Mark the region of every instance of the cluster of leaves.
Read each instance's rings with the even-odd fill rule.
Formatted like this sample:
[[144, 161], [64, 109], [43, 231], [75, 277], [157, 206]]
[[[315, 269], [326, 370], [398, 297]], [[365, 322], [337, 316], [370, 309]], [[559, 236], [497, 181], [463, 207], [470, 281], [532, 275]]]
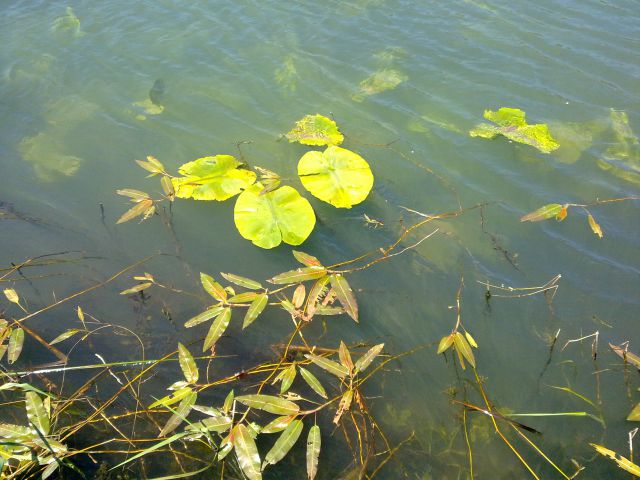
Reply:
[[535, 222], [544, 220], [554, 218], [558, 221], [562, 221], [567, 217], [569, 208], [574, 207], [581, 207], [587, 214], [587, 218], [589, 226], [594, 234], [603, 239], [603, 232], [601, 226], [596, 221], [592, 214], [588, 211], [585, 205], [571, 204], [561, 204], [553, 203], [545, 205], [530, 213], [520, 218], [521, 222]]
[[[136, 162], [152, 176], [160, 175], [164, 198], [156, 201], [147, 192], [131, 189], [117, 190], [119, 194], [130, 198], [135, 205], [121, 216], [117, 223], [122, 223], [138, 217], [148, 218], [156, 212], [156, 204], [165, 199], [172, 201], [176, 198], [223, 201], [238, 195], [234, 210], [234, 220], [239, 233], [259, 247], [268, 249], [276, 247], [282, 242], [292, 245], [299, 245], [305, 241], [314, 229], [316, 218], [311, 204], [292, 186], [281, 186], [280, 175], [258, 166], [253, 170], [231, 155], [218, 155], [200, 158], [179, 167], [179, 176], [170, 176], [161, 162], [151, 156], [145, 161]], [[295, 127], [285, 135], [289, 141], [314, 146], [328, 146], [324, 151], [310, 151], [303, 155], [298, 164], [298, 174], [303, 185], [312, 195], [338, 208], [350, 208], [366, 199], [373, 186], [374, 178], [368, 163], [355, 152], [339, 147], [344, 138], [334, 121], [321, 115], [308, 115], [296, 123]]]
[[510, 140], [532, 146], [544, 153], [549, 153], [555, 150], [560, 146], [552, 136], [547, 124], [537, 124], [531, 125], [527, 124], [525, 117], [525, 112], [519, 109], [507, 108], [502, 107], [497, 111], [485, 110], [484, 114], [484, 118], [494, 123], [495, 125], [484, 123], [478, 125], [469, 132], [470, 136], [492, 139], [499, 135], [502, 135]]

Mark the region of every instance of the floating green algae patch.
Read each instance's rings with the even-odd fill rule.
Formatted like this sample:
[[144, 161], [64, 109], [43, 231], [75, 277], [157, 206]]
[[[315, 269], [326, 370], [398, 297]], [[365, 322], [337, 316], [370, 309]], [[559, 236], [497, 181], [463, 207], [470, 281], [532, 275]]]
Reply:
[[384, 68], [375, 72], [360, 83], [358, 92], [357, 92], [352, 96], [352, 100], [359, 102], [363, 101], [366, 97], [394, 89], [402, 83], [408, 80], [407, 76], [401, 72], [395, 69], [388, 69]]
[[492, 139], [499, 135], [504, 136], [510, 140], [532, 146], [544, 153], [549, 153], [555, 150], [560, 146], [552, 136], [547, 124], [535, 124], [531, 125], [527, 124], [525, 117], [525, 112], [519, 109], [507, 108], [502, 107], [497, 111], [485, 110], [484, 117], [496, 125], [484, 123], [478, 125], [469, 132], [470, 136]]

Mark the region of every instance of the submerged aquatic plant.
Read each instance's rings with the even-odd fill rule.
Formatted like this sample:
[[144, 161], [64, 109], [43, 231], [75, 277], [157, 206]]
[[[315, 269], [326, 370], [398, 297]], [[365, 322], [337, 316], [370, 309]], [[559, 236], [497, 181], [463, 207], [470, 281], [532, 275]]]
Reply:
[[395, 88], [402, 83], [408, 80], [408, 78], [405, 74], [395, 69], [385, 68], [375, 72], [360, 83], [358, 92], [356, 92], [351, 99], [357, 102], [362, 102], [366, 97], [378, 94]]
[[484, 117], [496, 125], [484, 123], [478, 125], [469, 132], [471, 137], [478, 137], [492, 139], [499, 135], [504, 136], [510, 140], [532, 146], [544, 153], [549, 153], [555, 150], [560, 146], [552, 136], [546, 124], [537, 124], [531, 125], [527, 124], [525, 117], [525, 112], [519, 109], [507, 108], [503, 107], [497, 111], [485, 110]]

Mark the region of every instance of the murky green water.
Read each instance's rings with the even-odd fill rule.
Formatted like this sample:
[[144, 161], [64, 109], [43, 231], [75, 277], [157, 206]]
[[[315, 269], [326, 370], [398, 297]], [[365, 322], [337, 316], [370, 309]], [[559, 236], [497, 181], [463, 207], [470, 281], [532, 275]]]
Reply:
[[[385, 0], [324, 1], [196, 2], [158, 0], [139, 2], [71, 2], [80, 24], [63, 17], [68, 3], [29, 1], [4, 5], [0, 31], [0, 259], [3, 266], [38, 255], [70, 251], [77, 262], [55, 271], [64, 275], [15, 284], [34, 309], [87, 286], [152, 253], [168, 253], [139, 268], [177, 287], [198, 290], [196, 273], [227, 271], [263, 279], [295, 266], [288, 246], [265, 252], [239, 237], [233, 225], [233, 203], [179, 201], [173, 206], [173, 236], [159, 219], [114, 226], [127, 205], [114, 191], [119, 188], [158, 189], [132, 161], [153, 154], [172, 170], [197, 157], [221, 153], [238, 154], [238, 142], [247, 161], [281, 173], [303, 191], [295, 174], [297, 160], [308, 148], [278, 139], [308, 112], [334, 116], [346, 136], [345, 146], [360, 153], [370, 163], [377, 182], [368, 200], [350, 210], [337, 210], [310, 197], [320, 223], [302, 249], [332, 264], [392, 243], [405, 227], [421, 218], [401, 207], [435, 215], [486, 202], [486, 207], [426, 227], [406, 240], [408, 246], [436, 228], [439, 232], [416, 248], [350, 278], [361, 305], [360, 326], [343, 317], [328, 320], [328, 340], [386, 342], [388, 351], [398, 353], [423, 344], [433, 344], [397, 364], [368, 389], [369, 403], [395, 444], [415, 430], [415, 438], [379, 474], [378, 478], [469, 478], [460, 406], [451, 403], [450, 389], [468, 388], [470, 402], [482, 405], [472, 380], [435, 355], [437, 341], [454, 327], [456, 291], [463, 276], [462, 319], [478, 342], [477, 365], [493, 403], [508, 412], [599, 411], [578, 398], [549, 386], [569, 387], [600, 405], [607, 428], [587, 417], [551, 417], [519, 419], [544, 433], [535, 439], [566, 472], [575, 472], [572, 459], [588, 468], [578, 478], [622, 478], [620, 470], [603, 459], [595, 459], [589, 441], [627, 453], [628, 411], [639, 399], [635, 371], [629, 377], [606, 345], [631, 340], [631, 350], [638, 351], [640, 213], [636, 201], [599, 205], [590, 209], [605, 233], [601, 240], [588, 229], [586, 213], [575, 207], [564, 222], [520, 223], [519, 217], [547, 203], [581, 203], [637, 195], [640, 182], [640, 148], [631, 142], [627, 157], [610, 153], [621, 146], [610, 121], [610, 109], [627, 111], [630, 128], [639, 133], [640, 11], [635, 0], [413, 2]], [[143, 339], [151, 359], [202, 334], [180, 326], [203, 306], [176, 295], [153, 293], [144, 307], [116, 294], [133, 281], [123, 278], [78, 302], [99, 319], [133, 328]], [[563, 147], [549, 156], [501, 138], [492, 141], [468, 137], [467, 131], [482, 120], [483, 111], [503, 106], [523, 109], [531, 123], [548, 123]], [[475, 478], [527, 478], [527, 472], [495, 434], [487, 417], [469, 412]], [[279, 342], [286, 326], [277, 314], [264, 318], [243, 335], [236, 329], [219, 346], [220, 353], [260, 354], [266, 341]], [[484, 282], [515, 287], [537, 287], [562, 274], [551, 309], [542, 295], [518, 298], [485, 298]], [[327, 438], [319, 478], [336, 478], [350, 462], [337, 431], [335, 445]], [[48, 339], [73, 325], [72, 306], [51, 311], [34, 323]], [[93, 348], [110, 361], [138, 358], [126, 340], [98, 339]], [[561, 478], [524, 443], [514, 440], [542, 478]], [[300, 478], [304, 473], [303, 453], [265, 478]], [[163, 113], [147, 114], [148, 93], [158, 78], [164, 82]], [[396, 88], [372, 95], [358, 85], [376, 72]], [[565, 346], [565, 342], [598, 331], [598, 357], [592, 361], [591, 339]], [[561, 330], [550, 360], [548, 339]], [[385, 224], [377, 229], [364, 221], [364, 214]], [[163, 378], [153, 378], [160, 388], [174, 378]], [[96, 360], [77, 354], [76, 364]], [[167, 465], [154, 473], [171, 472]]]

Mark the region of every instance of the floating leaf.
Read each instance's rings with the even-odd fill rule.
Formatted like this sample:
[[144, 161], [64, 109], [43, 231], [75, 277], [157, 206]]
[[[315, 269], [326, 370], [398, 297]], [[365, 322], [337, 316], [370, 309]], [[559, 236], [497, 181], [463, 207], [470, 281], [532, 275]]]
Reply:
[[191, 387], [183, 387], [168, 395], [157, 400], [150, 405], [149, 408], [150, 409], [160, 406], [169, 406], [176, 403], [181, 401], [185, 398], [189, 396], [193, 391]]
[[174, 430], [185, 420], [192, 408], [197, 398], [197, 392], [192, 392], [182, 400], [172, 415], [161, 430], [158, 437], [163, 437]]
[[10, 424], [6, 423], [0, 423], [0, 437], [4, 439], [11, 440], [19, 440], [24, 438], [28, 438], [33, 436], [33, 431], [31, 428], [19, 425]]
[[242, 287], [252, 290], [260, 289], [264, 287], [258, 282], [245, 277], [229, 273], [222, 273], [221, 271], [221, 276], [230, 282]]
[[273, 433], [277, 433], [285, 429], [291, 422], [291, 421], [295, 419], [295, 416], [280, 416], [275, 419], [269, 423], [262, 429], [260, 433], [270, 434]]
[[607, 457], [615, 461], [620, 468], [630, 473], [635, 476], [640, 476], [640, 467], [626, 458], [613, 451], [602, 446], [596, 444], [590, 443], [591, 446], [596, 449], [596, 451], [602, 455]]
[[115, 191], [117, 194], [128, 197], [132, 199], [131, 201], [138, 203], [139, 201], [150, 199], [150, 195], [145, 192], [133, 189], [120, 189]]
[[226, 330], [230, 322], [231, 316], [231, 309], [227, 307], [218, 315], [212, 324], [203, 344], [203, 352], [206, 351], [215, 345], [215, 343], [219, 340]]
[[231, 390], [227, 395], [223, 404], [223, 411], [228, 414], [231, 410], [233, 405], [234, 399], [234, 390]]
[[231, 297], [227, 301], [230, 303], [249, 303], [253, 301], [261, 295], [255, 292], [242, 292], [244, 293], [237, 294]]
[[225, 307], [219, 305], [210, 308], [201, 313], [187, 321], [184, 325], [186, 328], [190, 328], [206, 321], [218, 315]]
[[341, 339], [338, 352], [339, 354], [340, 363], [347, 368], [350, 372], [353, 370], [354, 366], [350, 353], [345, 343]]
[[251, 408], [254, 408], [278, 415], [294, 415], [298, 413], [300, 409], [298, 405], [291, 401], [278, 397], [269, 395], [257, 394], [237, 396], [236, 398], [237, 401]]
[[20, 302], [19, 297], [17, 293], [14, 289], [10, 288], [6, 289], [4, 289], [4, 294], [8, 301], [9, 301], [15, 304], [20, 305]]
[[314, 266], [322, 267], [321, 262], [315, 257], [304, 252], [293, 250], [292, 253], [293, 255], [299, 262], [308, 267], [316, 267]]
[[12, 364], [17, 361], [22, 351], [24, 343], [25, 333], [22, 328], [15, 328], [12, 332], [9, 338], [7, 353], [7, 359], [9, 364]]
[[310, 372], [303, 367], [299, 367], [300, 372], [302, 377], [312, 390], [314, 390], [317, 394], [326, 399], [328, 398], [327, 394], [324, 388], [318, 379]]
[[227, 293], [223, 287], [218, 283], [209, 275], [201, 272], [200, 277], [201, 283], [206, 292], [210, 294], [213, 298], [221, 302], [226, 301], [227, 297]]
[[48, 478], [59, 468], [60, 464], [52, 457], [50, 459], [51, 461], [43, 470], [41, 474], [41, 480], [45, 480]]
[[350, 389], [345, 392], [340, 400], [338, 408], [335, 415], [333, 419], [334, 424], [338, 425], [341, 418], [344, 413], [349, 410], [352, 402], [353, 396], [353, 390]]
[[352, 96], [352, 100], [360, 102], [366, 97], [396, 88], [397, 86], [406, 81], [408, 77], [399, 71], [394, 69], [382, 69], [375, 72], [360, 83], [358, 92]]
[[273, 446], [266, 455], [262, 467], [263, 471], [266, 466], [275, 464], [284, 458], [298, 440], [303, 428], [303, 421], [295, 419], [290, 423], [278, 438]]
[[380, 353], [384, 347], [384, 343], [376, 345], [369, 349], [363, 356], [359, 358], [355, 365], [356, 372], [361, 372], [365, 370], [373, 361]]
[[329, 276], [324, 276], [317, 280], [314, 284], [310, 291], [307, 299], [306, 314], [309, 319], [314, 316], [318, 306], [322, 299], [326, 294], [328, 290], [327, 285], [329, 282]]
[[193, 357], [189, 351], [182, 343], [178, 343], [179, 359], [180, 366], [187, 382], [192, 383], [197, 383], [199, 376], [198, 368]]
[[32, 391], [27, 391], [25, 395], [26, 411], [29, 422], [34, 425], [43, 436], [48, 436], [50, 429], [50, 420], [41, 398], [38, 394]]
[[161, 179], [161, 186], [165, 195], [169, 198], [170, 201], [173, 201], [175, 197], [175, 190], [171, 178], [167, 176], [163, 176]]
[[545, 205], [534, 211], [520, 218], [521, 222], [529, 221], [534, 222], [543, 220], [555, 217], [562, 221], [562, 218], [557, 218], [561, 215], [564, 208], [563, 205], [555, 203]]
[[307, 469], [307, 480], [314, 480], [318, 470], [319, 457], [321, 446], [321, 434], [320, 429], [316, 424], [310, 428], [307, 440], [306, 465]]
[[595, 220], [593, 216], [589, 213], [588, 216], [588, 221], [589, 225], [595, 235], [596, 234], [599, 238], [603, 238], [603, 234], [602, 230], [600, 226]]
[[242, 237], [252, 241], [257, 246], [268, 249], [278, 246], [282, 241], [291, 245], [299, 245], [306, 240], [313, 230], [316, 220], [315, 214], [309, 202], [293, 188], [288, 186], [281, 187], [274, 191], [261, 195], [262, 185], [258, 183], [245, 190], [237, 199], [234, 210], [234, 220], [237, 228]]
[[497, 125], [484, 124], [480, 124], [469, 132], [470, 136], [475, 137], [479, 137], [491, 139], [498, 135], [502, 135], [513, 141], [533, 146], [543, 153], [549, 153], [555, 150], [560, 146], [551, 135], [547, 124], [538, 124], [530, 125], [526, 123], [524, 111], [518, 109], [506, 108], [501, 108], [497, 111], [485, 110], [484, 117]]
[[137, 293], [142, 291], [152, 286], [154, 284], [150, 282], [146, 282], [137, 285], [133, 287], [120, 292], [120, 295], [128, 295]]
[[317, 114], [315, 115], [308, 115], [296, 123], [295, 127], [284, 136], [291, 142], [298, 142], [302, 144], [315, 146], [332, 145], [339, 145], [343, 142], [344, 138], [334, 121], [322, 115]]
[[446, 336], [441, 339], [438, 347], [437, 354], [441, 354], [447, 350], [453, 345], [455, 336], [456, 335], [452, 334]]
[[287, 392], [291, 386], [296, 376], [296, 372], [297, 372], [295, 363], [293, 363], [282, 372], [281, 384], [281, 388], [280, 393], [283, 394]]
[[627, 418], [628, 421], [640, 421], [640, 403], [637, 403], [629, 414]]
[[223, 416], [210, 417], [194, 423], [186, 427], [186, 431], [197, 431], [214, 432], [221, 433], [226, 431], [230, 428], [232, 424], [232, 420], [230, 417], [221, 415]]
[[459, 332], [454, 333], [454, 343], [456, 350], [461, 358], [461, 365], [464, 370], [464, 362], [462, 361], [462, 357], [468, 361], [474, 369], [476, 366], [475, 359], [474, 355], [468, 342], [464, 336]]
[[236, 453], [238, 464], [243, 472], [249, 480], [262, 480], [260, 468], [260, 457], [255, 442], [246, 426], [242, 424], [238, 424], [232, 431], [232, 441]]
[[306, 294], [306, 289], [304, 284], [299, 284], [295, 290], [292, 299], [292, 303], [295, 308], [300, 309], [304, 303], [305, 298]]
[[325, 267], [313, 266], [312, 267], [300, 268], [282, 273], [275, 276], [268, 281], [274, 284], [288, 284], [297, 283], [322, 277], [326, 275], [326, 271]]
[[316, 365], [334, 375], [340, 378], [344, 378], [348, 375], [349, 371], [346, 367], [338, 363], [321, 356], [319, 356], [312, 354], [305, 354], [305, 357], [312, 361]]
[[84, 332], [86, 330], [76, 329], [70, 329], [66, 331], [59, 335], [48, 344], [53, 345], [59, 343], [67, 339], [80, 332]]
[[115, 224], [120, 224], [128, 221], [139, 216], [144, 215], [143, 220], [154, 214], [155, 210], [154, 203], [152, 199], [145, 199], [140, 201], [133, 207], [122, 215]]
[[469, 344], [474, 348], [478, 348], [478, 346], [475, 340], [472, 336], [468, 331], [465, 331], [465, 337]]
[[331, 285], [337, 296], [345, 311], [354, 321], [358, 322], [358, 307], [356, 299], [352, 289], [344, 276], [340, 274], [335, 274], [330, 276]]
[[236, 195], [251, 186], [256, 181], [256, 174], [250, 170], [239, 168], [243, 164], [230, 155], [218, 155], [201, 158], [183, 165], [179, 168], [179, 172], [183, 177], [173, 178], [172, 182], [178, 198], [192, 198], [196, 200], [212, 200], [223, 201]]
[[349, 150], [335, 146], [330, 146], [324, 152], [312, 151], [308, 152], [302, 156], [298, 164], [298, 174], [304, 187], [314, 196], [338, 208], [350, 208], [366, 199], [373, 186], [374, 178], [368, 163], [359, 155]]
[[259, 294], [253, 301], [249, 307], [245, 315], [242, 328], [247, 328], [262, 312], [268, 303], [268, 294]]

